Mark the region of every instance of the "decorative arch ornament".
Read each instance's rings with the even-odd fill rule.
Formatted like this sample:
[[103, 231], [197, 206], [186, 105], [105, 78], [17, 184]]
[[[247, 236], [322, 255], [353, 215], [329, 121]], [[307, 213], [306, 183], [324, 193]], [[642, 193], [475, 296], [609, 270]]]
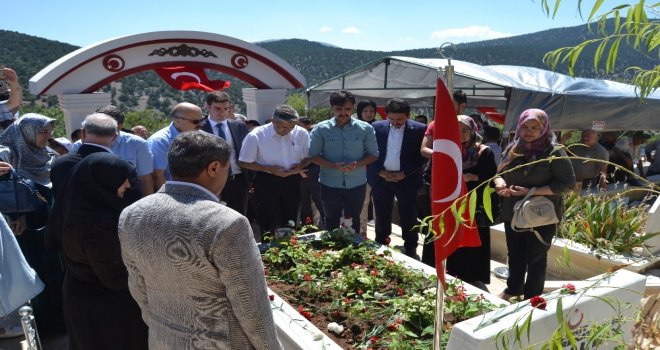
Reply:
[[246, 82], [258, 89], [290, 89], [303, 88], [306, 83], [304, 77], [295, 69], [279, 57], [261, 47], [235, 38], [213, 33], [193, 31], [159, 31], [119, 37], [96, 43], [79, 49], [57, 60], [32, 77], [29, 82], [30, 92], [37, 95], [87, 94], [95, 92], [109, 83], [129, 75], [144, 71], [167, 67], [184, 66], [210, 69], [233, 76]]

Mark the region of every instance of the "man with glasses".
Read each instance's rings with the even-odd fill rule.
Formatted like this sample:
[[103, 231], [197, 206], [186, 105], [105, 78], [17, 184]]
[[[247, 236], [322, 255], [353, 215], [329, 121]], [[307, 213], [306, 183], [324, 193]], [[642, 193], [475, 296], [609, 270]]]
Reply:
[[167, 154], [169, 146], [174, 139], [182, 132], [200, 130], [204, 123], [205, 119], [203, 118], [201, 108], [191, 103], [183, 102], [176, 105], [172, 110], [170, 116], [172, 120], [171, 124], [155, 133], [146, 141], [154, 158], [153, 174], [155, 190], [158, 190], [167, 180], [171, 180], [171, 176], [168, 167], [168, 163]]
[[226, 141], [230, 146], [231, 150], [229, 174], [226, 185], [223, 189], [220, 195], [220, 199], [229, 207], [235, 210], [241, 214], [246, 216], [249, 184], [250, 177], [247, 170], [240, 168], [238, 159], [241, 149], [243, 141], [248, 133], [247, 126], [241, 121], [233, 120], [229, 118], [232, 112], [232, 102], [230, 96], [226, 93], [222, 91], [214, 91], [207, 94], [205, 107], [208, 111], [207, 121], [202, 130], [220, 137]]
[[262, 230], [262, 237], [267, 233], [279, 228], [287, 227], [290, 221], [296, 222], [298, 207], [300, 203], [300, 184], [304, 169], [309, 162], [307, 156], [309, 149], [309, 133], [303, 128], [296, 125], [299, 117], [295, 109], [288, 105], [280, 105], [274, 111], [271, 123], [256, 128], [246, 136], [239, 158], [240, 166], [257, 172], [254, 180], [259, 222]]

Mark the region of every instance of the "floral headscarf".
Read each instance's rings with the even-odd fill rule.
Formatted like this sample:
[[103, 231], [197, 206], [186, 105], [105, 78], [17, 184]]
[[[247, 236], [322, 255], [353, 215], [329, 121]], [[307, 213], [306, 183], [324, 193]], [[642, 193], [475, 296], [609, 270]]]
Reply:
[[478, 160], [478, 156], [479, 144], [482, 140], [480, 135], [477, 134], [478, 126], [474, 120], [470, 117], [465, 115], [458, 115], [457, 118], [459, 123], [469, 127], [471, 130], [471, 136], [469, 141], [462, 143], [461, 151], [462, 153], [463, 169], [468, 169], [476, 165]]
[[49, 171], [52, 160], [52, 158], [47, 151], [46, 147], [40, 148], [36, 146], [36, 138], [38, 133], [47, 128], [48, 125], [54, 123], [55, 119], [34, 113], [29, 113], [24, 115], [8, 127], [0, 136], [0, 144], [9, 148], [11, 153], [10, 162], [19, 174], [39, 184], [46, 186], [50, 186], [50, 180]]
[[[522, 157], [527, 161], [534, 161], [550, 147], [556, 143], [556, 139], [554, 133], [550, 132], [550, 126], [549, 119], [545, 111], [538, 109], [526, 109], [520, 116], [517, 125], [514, 139], [503, 152], [504, 158], [498, 168], [498, 172], [502, 170], [512, 161], [518, 157]], [[531, 120], [537, 120], [543, 127], [540, 135], [536, 140], [529, 142], [522, 140], [520, 133], [521, 127], [524, 123]]]

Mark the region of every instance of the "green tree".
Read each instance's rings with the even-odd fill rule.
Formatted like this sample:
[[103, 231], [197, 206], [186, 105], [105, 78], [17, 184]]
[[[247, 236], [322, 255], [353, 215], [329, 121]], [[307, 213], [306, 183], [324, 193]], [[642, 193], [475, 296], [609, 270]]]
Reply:
[[[546, 54], [544, 60], [553, 70], [560, 64], [566, 64], [570, 75], [574, 76], [574, 68], [581, 54], [586, 47], [596, 47], [594, 58], [594, 71], [598, 72], [600, 65], [605, 61], [605, 70], [608, 74], [614, 71], [621, 44], [647, 55], [654, 59], [660, 59], [660, 22], [657, 18], [657, 13], [660, 8], [660, 3], [648, 4], [643, 0], [630, 4], [622, 4], [600, 13], [603, 0], [596, 0], [587, 18], [589, 26], [596, 24], [598, 37], [593, 39], [587, 40], [575, 46], [559, 48]], [[647, 69], [637, 66], [630, 66], [625, 70], [633, 73], [632, 83], [637, 86], [639, 97], [644, 98], [655, 91], [660, 85], [660, 65], [656, 64], [653, 68]], [[544, 13], [554, 18], [562, 0], [541, 0]], [[614, 28], [609, 30], [606, 24], [609, 18], [614, 18]], [[582, 17], [583, 0], [578, 0], [578, 9]], [[648, 13], [656, 14], [653, 19], [649, 19]]]
[[155, 132], [165, 127], [170, 123], [170, 119], [163, 113], [157, 110], [152, 109], [148, 109], [144, 111], [135, 111], [126, 113], [126, 117], [124, 122], [125, 128], [130, 128], [137, 125], [141, 125], [146, 127], [149, 132], [153, 134]]

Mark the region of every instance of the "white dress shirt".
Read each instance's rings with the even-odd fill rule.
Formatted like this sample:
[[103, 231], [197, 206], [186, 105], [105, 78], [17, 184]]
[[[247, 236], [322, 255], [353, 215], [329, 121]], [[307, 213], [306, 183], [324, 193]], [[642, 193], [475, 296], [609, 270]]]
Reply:
[[209, 118], [208, 121], [210, 124], [214, 134], [218, 136], [218, 126], [222, 126], [225, 137], [225, 140], [229, 145], [231, 149], [230, 163], [231, 169], [231, 175], [241, 174], [241, 169], [238, 165], [236, 158], [236, 151], [230, 130], [229, 129], [227, 121], [225, 120], [221, 122], [217, 122]]
[[400, 171], [400, 158], [405, 125], [399, 128], [396, 128], [390, 125], [388, 136], [387, 145], [387, 151], [385, 159], [383, 165], [385, 170], [392, 171]]
[[287, 135], [281, 136], [277, 134], [272, 122], [254, 129], [247, 135], [242, 145], [239, 160], [248, 163], [255, 163], [267, 166], [279, 166], [286, 170], [290, 169], [295, 165], [300, 164], [308, 155], [310, 141], [309, 134], [304, 128], [296, 125], [292, 131]]

